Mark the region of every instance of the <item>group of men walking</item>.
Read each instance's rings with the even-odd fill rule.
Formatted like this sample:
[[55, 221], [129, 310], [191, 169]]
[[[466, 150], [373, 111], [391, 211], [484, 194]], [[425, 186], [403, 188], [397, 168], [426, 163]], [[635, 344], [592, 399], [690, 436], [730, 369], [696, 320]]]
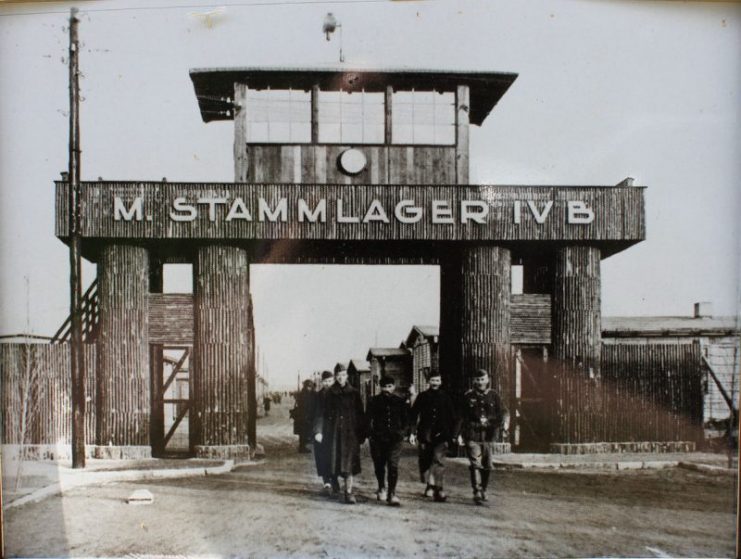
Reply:
[[442, 377], [435, 371], [428, 378], [428, 389], [418, 394], [413, 393], [406, 399], [396, 394], [394, 377], [384, 376], [379, 381], [380, 393], [369, 399], [365, 411], [359, 392], [349, 384], [347, 370], [323, 373], [321, 390], [314, 391], [313, 381], [305, 381], [294, 411], [294, 430], [299, 436], [299, 452], [311, 452], [305, 447], [312, 440], [317, 473], [322, 479], [326, 495], [338, 495], [344, 490], [344, 501], [349, 504], [356, 503], [353, 487], [353, 477], [360, 473], [360, 447], [368, 438], [378, 486], [377, 499], [395, 507], [401, 504], [397, 494], [398, 468], [404, 440], [418, 446], [418, 463], [421, 482], [425, 484], [424, 495], [438, 502], [446, 502], [445, 483], [445, 461], [450, 445], [464, 445], [467, 453], [474, 503], [484, 505], [487, 501], [487, 490], [493, 462], [494, 443], [498, 440], [506, 414], [499, 396], [491, 387], [488, 372], [482, 369], [475, 372], [472, 379], [473, 388], [467, 391], [456, 405], [450, 395], [442, 389]]

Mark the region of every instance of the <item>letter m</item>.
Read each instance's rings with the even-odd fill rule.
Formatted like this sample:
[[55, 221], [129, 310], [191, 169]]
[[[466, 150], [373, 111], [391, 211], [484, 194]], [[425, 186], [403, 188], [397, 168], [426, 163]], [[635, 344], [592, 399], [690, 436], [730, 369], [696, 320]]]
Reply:
[[127, 209], [123, 201], [119, 197], [115, 196], [114, 199], [114, 220], [118, 221], [122, 220], [127, 221], [135, 220], [140, 222], [143, 218], [143, 197], [136, 197], [129, 208]]

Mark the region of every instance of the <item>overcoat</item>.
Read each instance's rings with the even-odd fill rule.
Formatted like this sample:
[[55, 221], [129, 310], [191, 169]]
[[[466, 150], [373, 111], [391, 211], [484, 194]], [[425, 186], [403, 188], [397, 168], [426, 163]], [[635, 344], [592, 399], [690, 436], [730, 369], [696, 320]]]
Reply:
[[329, 443], [329, 467], [330, 475], [354, 475], [360, 473], [360, 446], [366, 438], [366, 428], [362, 402], [359, 392], [348, 384], [343, 387], [336, 383], [329, 388], [325, 397], [319, 401], [321, 408], [321, 413], [317, 413], [317, 420], [314, 427], [316, 433], [322, 433], [324, 442]]
[[303, 389], [296, 395], [296, 404], [294, 410], [294, 423], [293, 430], [294, 434], [303, 436], [310, 440], [313, 430], [313, 421], [315, 413], [315, 404], [316, 394], [313, 390], [307, 389]]
[[[314, 440], [314, 454], [317, 473], [321, 478], [329, 477], [332, 475], [330, 466], [331, 462], [331, 442], [328, 438], [324, 438], [321, 442]], [[312, 421], [314, 433], [322, 433], [322, 415], [324, 407], [324, 401], [330, 389], [330, 387], [320, 389], [315, 395]]]

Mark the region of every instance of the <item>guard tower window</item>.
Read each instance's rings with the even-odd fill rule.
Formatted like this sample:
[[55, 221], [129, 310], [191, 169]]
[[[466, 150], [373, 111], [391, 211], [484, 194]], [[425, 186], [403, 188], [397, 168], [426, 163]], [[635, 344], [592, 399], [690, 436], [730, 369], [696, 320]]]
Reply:
[[392, 98], [392, 144], [424, 144], [451, 145], [455, 143], [455, 96], [453, 92], [415, 91], [396, 91]]
[[310, 92], [295, 90], [268, 90], [248, 90], [246, 102], [247, 141], [255, 143], [311, 143], [311, 97]]
[[351, 92], [340, 91], [320, 91], [318, 102], [318, 138], [320, 143], [371, 144], [384, 144], [384, 97], [382, 93]]

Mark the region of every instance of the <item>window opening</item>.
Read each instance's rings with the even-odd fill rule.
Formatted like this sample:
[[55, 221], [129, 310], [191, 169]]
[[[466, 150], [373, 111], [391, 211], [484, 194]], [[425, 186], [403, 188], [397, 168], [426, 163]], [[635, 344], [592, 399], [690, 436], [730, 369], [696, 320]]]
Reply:
[[394, 92], [392, 98], [392, 144], [416, 144], [453, 145], [455, 141], [455, 95], [451, 92], [419, 91], [413, 90]]

